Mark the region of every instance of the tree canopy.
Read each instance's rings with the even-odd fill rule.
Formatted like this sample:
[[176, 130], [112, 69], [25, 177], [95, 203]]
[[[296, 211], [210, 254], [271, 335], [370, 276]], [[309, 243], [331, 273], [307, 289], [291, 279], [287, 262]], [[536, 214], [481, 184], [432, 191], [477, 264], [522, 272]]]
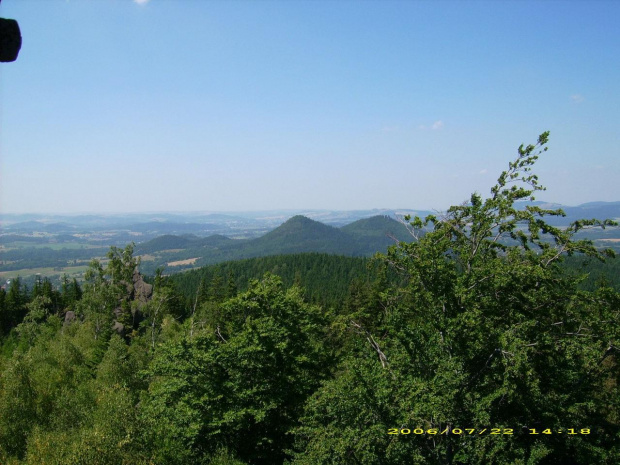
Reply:
[[[342, 362], [334, 379], [326, 384], [310, 399], [299, 435], [301, 463], [611, 463], [618, 461], [620, 432], [618, 417], [617, 365], [620, 304], [618, 294], [604, 287], [591, 294], [577, 290], [578, 279], [566, 275], [558, 264], [566, 254], [583, 253], [603, 260], [614, 252], [597, 250], [589, 240], [573, 240], [574, 234], [584, 227], [613, 225], [611, 221], [586, 220], [576, 222], [564, 230], [546, 225], [544, 216], [564, 214], [530, 205], [519, 211], [514, 202], [524, 199], [535, 200], [533, 193], [544, 189], [531, 169], [540, 154], [546, 151], [548, 133], [543, 133], [536, 144], [518, 147], [518, 156], [500, 176], [487, 199], [475, 193], [467, 204], [451, 207], [444, 216], [408, 219], [411, 232], [418, 240], [392, 247], [382, 259], [407, 280], [403, 286], [384, 293], [384, 311], [363, 327], [356, 320], [349, 323], [368, 340]], [[387, 434], [392, 427], [398, 432], [422, 429], [423, 435]], [[567, 435], [568, 429], [587, 430], [589, 434]], [[477, 433], [494, 429], [503, 433], [496, 435]], [[553, 433], [548, 435], [529, 434], [545, 430]], [[475, 434], [460, 434], [467, 428], [475, 430]]]

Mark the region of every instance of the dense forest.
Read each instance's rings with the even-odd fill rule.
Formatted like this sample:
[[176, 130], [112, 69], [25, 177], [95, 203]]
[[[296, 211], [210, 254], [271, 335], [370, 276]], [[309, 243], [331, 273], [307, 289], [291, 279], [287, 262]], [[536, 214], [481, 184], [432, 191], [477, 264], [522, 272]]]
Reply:
[[[350, 296], [362, 292], [373, 282], [379, 278], [379, 263], [368, 258], [352, 257], [313, 253], [270, 256], [223, 263], [172, 275], [171, 280], [190, 306], [196, 296], [203, 300], [214, 298], [219, 301], [224, 297], [231, 297], [238, 291], [246, 291], [253, 280], [262, 278], [268, 272], [280, 277], [285, 288], [295, 285], [300, 288], [306, 301], [321, 306], [326, 309], [338, 307]], [[390, 278], [396, 279], [395, 273], [390, 273]]]
[[132, 245], [108, 251], [106, 264], [92, 261], [84, 283], [66, 279], [59, 290], [43, 279], [27, 290], [17, 279], [0, 295], [0, 464], [569, 464], [620, 464], [620, 295], [613, 277], [617, 270], [613, 251], [596, 249], [590, 241], [578, 238], [583, 228], [612, 226], [612, 221], [583, 220], [561, 229], [544, 221], [563, 213], [533, 205], [518, 210], [514, 204], [544, 189], [530, 169], [546, 148], [547, 132], [533, 145], [523, 146], [485, 199], [474, 193], [468, 203], [450, 208], [443, 217], [408, 218], [412, 242], [402, 241], [372, 259], [306, 254], [258, 258], [221, 264], [172, 276], [160, 272], [144, 281]]

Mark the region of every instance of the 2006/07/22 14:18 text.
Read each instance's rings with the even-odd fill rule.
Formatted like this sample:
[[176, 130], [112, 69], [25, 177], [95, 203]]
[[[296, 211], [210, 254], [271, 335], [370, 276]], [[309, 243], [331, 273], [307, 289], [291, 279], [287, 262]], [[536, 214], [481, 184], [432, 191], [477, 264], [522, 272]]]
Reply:
[[[431, 435], [446, 435], [450, 434], [457, 435], [480, 435], [484, 434], [499, 435], [514, 435], [514, 429], [510, 428], [485, 428], [481, 429], [469, 428], [447, 428], [442, 431], [433, 428], [425, 430], [421, 428], [417, 428], [412, 430], [408, 428], [389, 428], [387, 434], [392, 435], [407, 435], [411, 434], [420, 435], [426, 434]], [[578, 429], [569, 428], [563, 430], [559, 429], [555, 431], [548, 429], [540, 430], [529, 428], [527, 434], [533, 435], [544, 434], [561, 434], [565, 433], [569, 435], [586, 435], [592, 433], [589, 428]]]

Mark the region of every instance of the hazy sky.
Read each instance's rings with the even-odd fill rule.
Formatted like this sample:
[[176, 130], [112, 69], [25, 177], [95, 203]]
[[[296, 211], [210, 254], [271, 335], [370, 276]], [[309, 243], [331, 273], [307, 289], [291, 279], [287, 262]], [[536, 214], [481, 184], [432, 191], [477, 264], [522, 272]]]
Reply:
[[474, 190], [486, 195], [521, 143], [533, 143], [541, 132], [551, 130], [549, 149], [535, 169], [548, 189], [537, 198], [570, 205], [597, 200], [620, 201], [620, 1], [503, 1], [467, 2], [322, 0], [318, 1], [110, 0], [4, 0], [0, 5], [0, 16], [18, 20], [24, 42], [17, 62], [0, 64], [0, 125], [1, 212], [87, 212], [250, 210], [295, 208], [336, 209], [394, 208], [441, 209], [464, 202]]

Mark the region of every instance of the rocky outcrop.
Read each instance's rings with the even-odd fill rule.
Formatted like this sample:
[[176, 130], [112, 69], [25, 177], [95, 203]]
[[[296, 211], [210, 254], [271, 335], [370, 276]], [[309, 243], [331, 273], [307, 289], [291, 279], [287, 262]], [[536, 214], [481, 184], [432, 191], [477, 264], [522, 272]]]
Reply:
[[65, 314], [64, 325], [67, 326], [70, 324], [76, 319], [76, 315], [74, 311], [67, 311]]
[[[127, 295], [123, 301], [119, 302], [120, 305], [114, 309], [114, 315], [113, 330], [119, 335], [124, 336], [133, 329], [137, 329], [138, 326], [143, 317], [140, 310], [152, 297], [153, 293], [153, 285], [146, 283], [136, 267], [134, 271], [131, 282], [123, 282], [127, 290]], [[131, 311], [127, 302], [131, 304]]]
[[133, 294], [132, 299], [137, 301], [141, 303], [146, 303], [151, 299], [153, 292], [153, 286], [149, 284], [144, 281], [141, 275], [136, 268], [133, 275]]
[[125, 329], [124, 325], [117, 321], [115, 321], [112, 328], [113, 331], [122, 337], [125, 335]]

